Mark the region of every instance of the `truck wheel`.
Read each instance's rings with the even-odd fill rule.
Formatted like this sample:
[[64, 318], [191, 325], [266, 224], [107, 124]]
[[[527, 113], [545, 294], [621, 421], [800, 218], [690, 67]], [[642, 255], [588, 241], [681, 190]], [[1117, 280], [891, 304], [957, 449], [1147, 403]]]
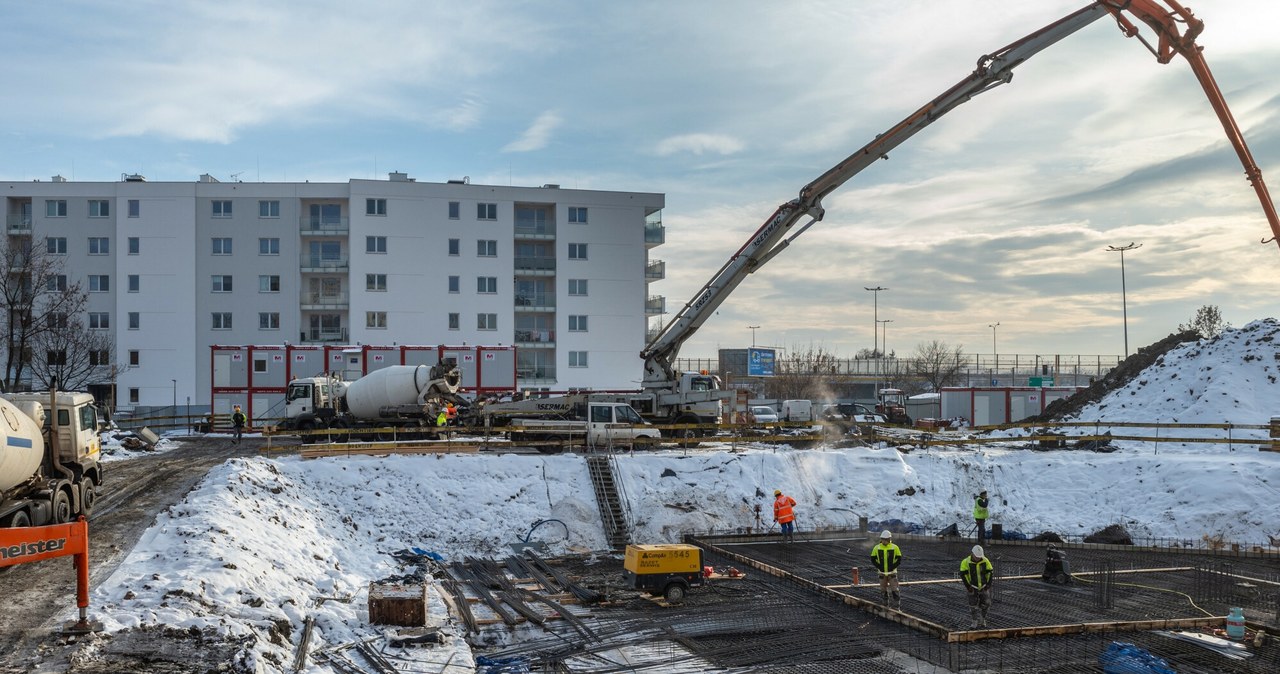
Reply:
[[60, 489], [53, 493], [52, 507], [54, 524], [64, 524], [70, 522], [73, 517], [72, 508], [70, 498], [65, 490]]
[[316, 429], [316, 424], [314, 420], [307, 419], [298, 423], [296, 429], [304, 433], [301, 437], [302, 444], [309, 444], [316, 441], [316, 435], [305, 434]]
[[[698, 447], [699, 443], [698, 438], [702, 437], [701, 430], [693, 428], [675, 429], [676, 437], [680, 440], [679, 445], [686, 448]], [[699, 424], [699, 419], [690, 417], [688, 418], [681, 418], [676, 421], [677, 424]]]
[[671, 603], [679, 603], [686, 597], [686, 590], [682, 583], [674, 582], [667, 585], [664, 590], [663, 595], [666, 600]]
[[561, 436], [555, 435], [549, 435], [540, 440], [548, 444], [537, 444], [537, 449], [540, 453], [547, 454], [557, 454], [564, 450], [562, 444], [564, 440]]
[[91, 478], [86, 477], [82, 485], [81, 492], [81, 510], [80, 514], [87, 517], [91, 515], [94, 509], [96, 502], [96, 486]]
[[28, 513], [24, 510], [19, 510], [8, 517], [3, 523], [3, 527], [10, 528], [28, 527], [32, 525]]
[[330, 442], [337, 443], [345, 443], [352, 439], [352, 435], [347, 432], [348, 426], [346, 422], [342, 420], [335, 420], [329, 427], [337, 432], [330, 437]]

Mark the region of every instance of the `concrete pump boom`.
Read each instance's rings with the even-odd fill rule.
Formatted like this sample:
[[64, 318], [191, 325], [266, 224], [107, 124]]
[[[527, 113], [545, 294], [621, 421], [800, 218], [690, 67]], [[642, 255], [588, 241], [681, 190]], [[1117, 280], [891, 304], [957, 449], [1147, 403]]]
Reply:
[[[1012, 80], [1013, 69], [1036, 54], [1108, 14], [1115, 17], [1125, 37], [1138, 37], [1157, 57], [1159, 63], [1168, 63], [1176, 53], [1186, 57], [1231, 141], [1258, 196], [1276, 238], [1280, 244], [1280, 222], [1260, 173], [1195, 41], [1204, 25], [1174, 0], [1164, 0], [1173, 11], [1168, 10], [1154, 0], [1099, 0], [980, 59], [974, 72], [802, 188], [797, 198], [781, 205], [643, 350], [645, 388], [669, 388], [677, 378], [673, 365], [680, 346], [698, 330], [746, 276], [758, 270], [824, 215], [821, 199], [879, 159], [888, 159], [887, 153], [953, 109], [977, 95]], [[1125, 11], [1132, 14], [1160, 35], [1157, 49], [1144, 41]], [[809, 220], [793, 232], [792, 227], [808, 216]]]

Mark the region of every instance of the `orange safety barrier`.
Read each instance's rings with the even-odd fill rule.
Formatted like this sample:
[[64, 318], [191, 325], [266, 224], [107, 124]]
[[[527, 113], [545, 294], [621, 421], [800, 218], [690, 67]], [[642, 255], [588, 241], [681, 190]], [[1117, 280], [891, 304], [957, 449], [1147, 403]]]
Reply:
[[0, 568], [24, 563], [40, 561], [57, 557], [74, 555], [74, 565], [77, 575], [77, 603], [80, 612], [78, 621], [64, 626], [64, 631], [68, 633], [83, 633], [100, 629], [102, 625], [89, 622], [87, 615], [89, 593], [88, 525], [83, 515], [74, 523], [34, 527], [0, 528]]

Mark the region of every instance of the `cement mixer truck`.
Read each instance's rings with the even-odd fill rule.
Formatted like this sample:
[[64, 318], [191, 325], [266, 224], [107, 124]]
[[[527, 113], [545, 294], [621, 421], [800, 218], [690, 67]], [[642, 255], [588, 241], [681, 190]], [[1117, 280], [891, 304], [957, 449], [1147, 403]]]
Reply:
[[[67, 523], [82, 515], [88, 516], [92, 513], [103, 474], [102, 466], [99, 462], [101, 425], [92, 396], [81, 392], [17, 393], [0, 395], [0, 527], [25, 527]], [[56, 433], [50, 433], [51, 424], [56, 426]]]
[[381, 440], [404, 439], [413, 436], [434, 436], [440, 432], [436, 424], [437, 416], [450, 404], [463, 408], [467, 402], [457, 394], [462, 374], [450, 359], [433, 366], [392, 366], [376, 370], [354, 381], [346, 382], [332, 375], [294, 379], [288, 383], [285, 405], [285, 418], [281, 426], [284, 430], [309, 431], [328, 429], [340, 432], [327, 435], [335, 441], [372, 439]]

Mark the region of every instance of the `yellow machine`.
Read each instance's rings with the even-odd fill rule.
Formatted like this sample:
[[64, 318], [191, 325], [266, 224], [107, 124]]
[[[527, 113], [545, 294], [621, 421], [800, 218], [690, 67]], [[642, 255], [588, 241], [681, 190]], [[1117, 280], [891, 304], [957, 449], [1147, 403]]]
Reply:
[[678, 602], [684, 598], [689, 588], [701, 586], [704, 582], [702, 550], [696, 546], [684, 544], [657, 544], [653, 545], [628, 545], [625, 552], [624, 565], [624, 580], [627, 588], [647, 591], [654, 596], [661, 596], [671, 602]]

